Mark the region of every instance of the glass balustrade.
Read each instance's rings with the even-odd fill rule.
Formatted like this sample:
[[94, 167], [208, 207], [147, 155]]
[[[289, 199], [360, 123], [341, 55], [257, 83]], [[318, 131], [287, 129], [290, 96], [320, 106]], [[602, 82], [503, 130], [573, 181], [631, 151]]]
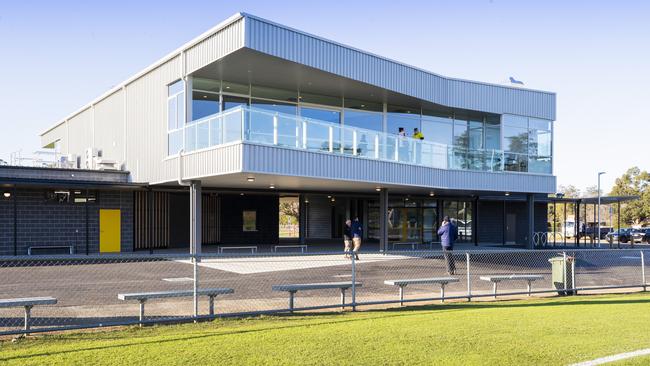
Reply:
[[180, 129], [168, 132], [168, 146], [170, 155], [176, 154], [182, 147], [186, 153], [227, 143], [244, 141], [259, 144], [276, 146], [334, 154], [338, 154], [376, 160], [383, 160], [443, 169], [490, 171], [504, 171], [504, 164], [513, 164], [513, 157], [505, 156], [501, 150], [472, 150], [455, 146], [440, 144], [361, 128], [344, 126], [317, 120], [243, 106], [239, 106], [195, 121]]

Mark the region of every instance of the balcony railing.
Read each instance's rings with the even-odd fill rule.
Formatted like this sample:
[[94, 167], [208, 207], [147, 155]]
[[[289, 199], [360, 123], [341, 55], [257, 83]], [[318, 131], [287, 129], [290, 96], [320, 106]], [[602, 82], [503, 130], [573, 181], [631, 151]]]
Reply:
[[490, 171], [502, 171], [504, 164], [504, 153], [500, 150], [472, 150], [460, 147], [435, 143], [367, 129], [343, 126], [312, 119], [247, 107], [240, 106], [194, 121], [180, 129], [170, 131], [168, 135], [169, 155], [177, 154], [182, 147], [186, 153], [232, 142], [244, 141], [260, 144], [379, 160], [405, 163], [433, 168]]

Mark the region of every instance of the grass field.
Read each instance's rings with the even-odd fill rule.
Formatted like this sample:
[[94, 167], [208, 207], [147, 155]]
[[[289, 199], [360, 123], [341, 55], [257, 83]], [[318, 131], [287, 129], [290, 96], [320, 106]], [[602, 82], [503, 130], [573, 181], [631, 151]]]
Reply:
[[[117, 365], [126, 364], [149, 365], [217, 364], [224, 365], [260, 364], [315, 365], [385, 365], [389, 364], [464, 365], [563, 365], [650, 347], [650, 294], [628, 294], [539, 299], [526, 301], [473, 302], [351, 313], [282, 317], [267, 317], [237, 320], [220, 320], [208, 323], [162, 326], [105, 331], [40, 336], [21, 340], [15, 343], [7, 341], [0, 344], [0, 364], [7, 365], [63, 364], [68, 365]], [[640, 365], [650, 363], [650, 358], [644, 357], [615, 364], [620, 365]]]

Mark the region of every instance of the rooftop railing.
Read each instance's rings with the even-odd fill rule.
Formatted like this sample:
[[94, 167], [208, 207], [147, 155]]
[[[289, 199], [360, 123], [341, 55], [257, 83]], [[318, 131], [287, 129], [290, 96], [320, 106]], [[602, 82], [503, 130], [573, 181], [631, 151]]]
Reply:
[[403, 163], [434, 168], [487, 171], [504, 171], [504, 152], [500, 150], [474, 150], [457, 146], [440, 144], [362, 128], [343, 126], [313, 119], [248, 107], [239, 106], [192, 122], [180, 129], [170, 131], [168, 135], [169, 155], [173, 155], [183, 149], [186, 153], [228, 143], [244, 141], [259, 144], [378, 160]]

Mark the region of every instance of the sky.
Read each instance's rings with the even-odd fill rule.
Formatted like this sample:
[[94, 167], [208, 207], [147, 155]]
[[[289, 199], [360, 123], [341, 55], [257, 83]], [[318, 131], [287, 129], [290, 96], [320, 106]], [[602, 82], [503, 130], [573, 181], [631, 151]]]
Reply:
[[505, 84], [509, 76], [523, 81], [528, 88], [557, 92], [557, 119], [555, 123], [554, 170], [559, 185], [574, 185], [582, 189], [597, 184], [597, 171], [607, 172], [602, 179], [603, 191], [608, 192], [617, 177], [633, 166], [650, 169], [647, 150], [650, 125], [650, 1], [504, 1], [500, 0], [452, 1], [263, 1], [165, 1], [54, 1], [0, 1], [0, 67], [2, 78], [0, 90], [0, 159], [9, 160], [10, 153], [19, 150], [30, 153], [40, 148], [38, 134], [64, 117], [198, 35], [237, 12], [242, 11], [446, 76]]

